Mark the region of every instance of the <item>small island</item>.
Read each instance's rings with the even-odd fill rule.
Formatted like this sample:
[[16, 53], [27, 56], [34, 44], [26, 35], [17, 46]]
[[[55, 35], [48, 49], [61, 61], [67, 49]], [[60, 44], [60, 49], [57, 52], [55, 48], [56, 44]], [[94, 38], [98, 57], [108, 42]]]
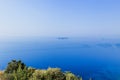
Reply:
[[68, 37], [58, 37], [57, 39], [62, 40], [66, 40], [70, 38]]

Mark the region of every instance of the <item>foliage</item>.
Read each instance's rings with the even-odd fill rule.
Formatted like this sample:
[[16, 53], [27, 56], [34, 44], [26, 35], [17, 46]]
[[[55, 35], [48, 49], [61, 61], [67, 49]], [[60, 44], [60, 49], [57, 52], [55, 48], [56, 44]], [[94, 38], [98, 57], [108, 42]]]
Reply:
[[78, 78], [77, 76], [70, 72], [62, 72], [60, 68], [49, 68], [45, 70], [41, 69], [35, 69], [31, 67], [27, 67], [24, 63], [19, 60], [20, 61], [12, 60], [13, 61], [9, 62], [7, 68], [6, 67], [5, 71], [0, 71], [0, 80], [82, 80], [82, 78]]
[[23, 69], [22, 70], [20, 63], [19, 66], [17, 70], [18, 71], [15, 71], [13, 72], [14, 80], [27, 80], [28, 79], [27, 72], [27, 68], [26, 67]]
[[9, 62], [7, 67], [5, 71], [5, 73], [13, 73], [15, 71], [16, 72], [19, 67], [19, 65], [21, 65], [21, 69], [23, 69], [27, 66], [22, 62], [20, 61], [22, 60], [17, 61], [15, 60], [11, 60], [13, 61]]
[[32, 75], [34, 73], [35, 69], [31, 68], [28, 68], [24, 63], [19, 60], [20, 61], [12, 60], [13, 61], [9, 62], [7, 67], [2, 78], [2, 80], [29, 80], [29, 79]]
[[65, 76], [63, 72], [58, 68], [49, 68], [46, 70], [35, 70], [35, 72], [33, 74], [32, 80], [65, 80]]
[[78, 77], [76, 77], [73, 73], [69, 72], [67, 72], [65, 73], [66, 79], [67, 80], [79, 80]]

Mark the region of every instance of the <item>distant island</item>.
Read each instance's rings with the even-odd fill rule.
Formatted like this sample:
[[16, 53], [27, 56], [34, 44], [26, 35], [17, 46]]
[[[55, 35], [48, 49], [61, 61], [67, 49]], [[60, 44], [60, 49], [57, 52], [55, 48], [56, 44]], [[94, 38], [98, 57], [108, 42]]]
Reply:
[[63, 40], [69, 39], [69, 37], [59, 37], [56, 39]]

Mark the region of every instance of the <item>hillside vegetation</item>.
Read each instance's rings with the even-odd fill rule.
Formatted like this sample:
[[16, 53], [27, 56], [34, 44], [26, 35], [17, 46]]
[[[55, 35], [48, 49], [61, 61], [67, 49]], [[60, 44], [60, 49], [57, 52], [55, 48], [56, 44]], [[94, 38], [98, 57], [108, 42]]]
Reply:
[[23, 62], [19, 60], [20, 61], [12, 60], [13, 61], [9, 62], [5, 70], [4, 71], [0, 71], [0, 80], [82, 80], [82, 79], [81, 77], [77, 77], [77, 76], [70, 72], [62, 72], [60, 68], [49, 68], [45, 70], [41, 69], [36, 69], [31, 67], [27, 67]]

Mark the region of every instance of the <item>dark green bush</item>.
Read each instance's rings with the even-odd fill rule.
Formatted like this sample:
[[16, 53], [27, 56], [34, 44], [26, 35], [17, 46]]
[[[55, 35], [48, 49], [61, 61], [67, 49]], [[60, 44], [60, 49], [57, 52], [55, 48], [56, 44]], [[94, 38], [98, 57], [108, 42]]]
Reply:
[[18, 61], [14, 60], [11, 60], [13, 61], [9, 62], [7, 68], [5, 69], [5, 73], [13, 73], [15, 71], [16, 72], [19, 66], [20, 65], [21, 65], [21, 69], [23, 69], [27, 66], [20, 60]]
[[9, 62], [7, 67], [4, 73], [4, 77], [3, 75], [4, 80], [29, 80], [29, 79], [32, 75], [34, 73], [35, 69], [31, 68], [28, 68], [24, 63], [19, 60], [20, 61], [12, 60], [13, 61]]

